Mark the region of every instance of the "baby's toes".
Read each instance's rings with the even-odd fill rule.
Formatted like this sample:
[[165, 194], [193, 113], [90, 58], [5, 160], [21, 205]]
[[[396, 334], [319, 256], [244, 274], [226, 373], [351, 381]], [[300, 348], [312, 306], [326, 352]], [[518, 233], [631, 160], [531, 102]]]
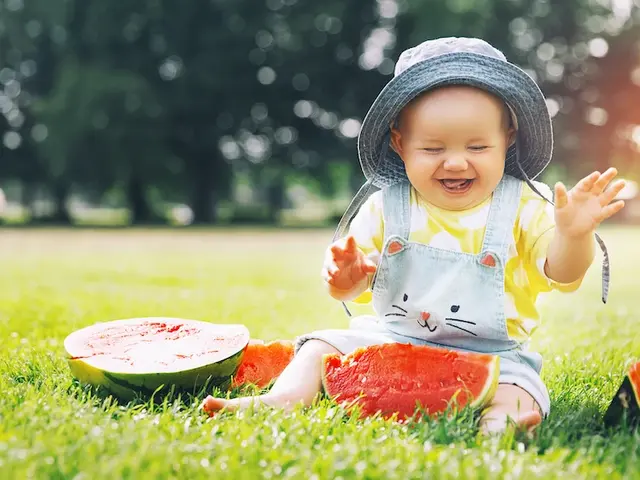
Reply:
[[529, 411], [531, 412], [522, 413], [515, 417], [504, 412], [492, 412], [485, 415], [481, 421], [480, 426], [481, 432], [485, 434], [499, 434], [505, 432], [509, 426], [514, 425], [519, 428], [530, 432], [538, 425], [542, 422], [542, 418], [539, 412], [535, 411]]
[[521, 414], [516, 422], [518, 426], [527, 430], [532, 430], [542, 422], [542, 417], [538, 411], [531, 411], [522, 415]]

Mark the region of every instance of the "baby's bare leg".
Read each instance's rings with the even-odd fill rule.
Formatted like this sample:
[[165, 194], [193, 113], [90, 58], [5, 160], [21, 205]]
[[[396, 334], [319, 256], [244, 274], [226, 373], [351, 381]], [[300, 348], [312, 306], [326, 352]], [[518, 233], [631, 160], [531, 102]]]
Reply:
[[208, 396], [203, 403], [204, 410], [210, 413], [223, 409], [230, 411], [246, 408], [255, 403], [262, 403], [272, 407], [291, 409], [297, 404], [301, 403], [306, 406], [310, 405], [322, 388], [321, 378], [322, 368], [322, 356], [326, 354], [339, 353], [335, 348], [320, 340], [310, 340], [304, 343], [291, 362], [280, 375], [269, 392], [259, 396], [234, 398], [230, 400]]
[[530, 394], [518, 386], [510, 384], [499, 384], [496, 393], [492, 402], [482, 416], [480, 423], [480, 428], [483, 433], [495, 433], [504, 431], [507, 427], [509, 418], [519, 426], [527, 429], [531, 429], [543, 421], [540, 407]]

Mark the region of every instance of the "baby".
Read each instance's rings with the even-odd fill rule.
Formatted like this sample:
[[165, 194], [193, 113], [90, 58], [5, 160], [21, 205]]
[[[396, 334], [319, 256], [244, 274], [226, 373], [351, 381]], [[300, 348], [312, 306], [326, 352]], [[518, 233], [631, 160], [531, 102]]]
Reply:
[[[568, 192], [562, 182], [555, 185], [555, 207], [549, 200], [552, 191], [542, 183], [531, 181], [548, 165], [552, 152], [551, 122], [544, 97], [533, 80], [490, 45], [478, 39], [448, 38], [427, 41], [401, 54], [394, 77], [382, 91], [365, 118], [358, 140], [359, 156], [367, 181], [348, 209], [324, 258], [323, 274], [329, 294], [339, 301], [372, 302], [376, 315], [353, 317], [349, 329], [317, 331], [297, 338], [295, 358], [277, 380], [272, 389], [264, 395], [227, 400], [208, 396], [202, 405], [207, 411], [242, 408], [256, 402], [287, 409], [300, 402], [309, 406], [321, 390], [321, 358], [328, 353], [347, 354], [359, 347], [389, 342], [399, 342], [500, 355], [499, 387], [491, 404], [483, 413], [480, 422], [482, 432], [502, 431], [510, 419], [524, 428], [533, 428], [550, 412], [549, 394], [540, 377], [542, 356], [527, 349], [528, 340], [540, 322], [535, 300], [541, 292], [577, 290], [595, 256], [595, 240], [599, 241], [605, 253], [603, 302], [608, 290], [608, 255], [594, 229], [622, 208], [624, 202], [614, 200], [625, 184], [619, 180], [605, 190], [616, 175], [615, 169], [589, 174]], [[373, 185], [381, 189], [368, 196]]]

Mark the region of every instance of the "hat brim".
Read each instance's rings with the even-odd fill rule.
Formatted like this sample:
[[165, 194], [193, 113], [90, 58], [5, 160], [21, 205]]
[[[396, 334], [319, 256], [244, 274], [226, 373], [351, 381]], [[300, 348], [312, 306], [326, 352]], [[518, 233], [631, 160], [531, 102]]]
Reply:
[[[358, 139], [358, 153], [365, 177], [378, 187], [388, 186], [407, 179], [403, 161], [389, 146], [390, 125], [404, 107], [418, 95], [433, 88], [451, 85], [465, 85], [483, 89], [501, 98], [516, 113], [518, 124], [517, 142], [521, 156], [519, 160], [523, 170], [530, 179], [536, 178], [550, 162], [553, 148], [553, 136], [551, 120], [543, 94], [533, 79], [517, 66], [500, 59], [474, 53], [460, 52], [446, 54], [415, 64], [391, 80], [377, 97], [364, 119]], [[507, 151], [505, 173], [523, 180], [523, 175], [516, 162], [516, 147], [512, 144]]]

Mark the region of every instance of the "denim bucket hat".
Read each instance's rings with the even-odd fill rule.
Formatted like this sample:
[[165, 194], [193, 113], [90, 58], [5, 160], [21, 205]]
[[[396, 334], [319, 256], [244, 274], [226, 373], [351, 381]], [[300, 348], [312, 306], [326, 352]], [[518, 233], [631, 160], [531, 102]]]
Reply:
[[[508, 106], [516, 132], [516, 140], [508, 149], [505, 162], [505, 174], [525, 181], [533, 191], [553, 205], [551, 200], [542, 195], [532, 182], [549, 164], [553, 150], [553, 135], [551, 119], [543, 93], [533, 79], [519, 67], [507, 61], [503, 53], [481, 39], [450, 37], [429, 40], [402, 52], [396, 64], [393, 77], [376, 98], [364, 119], [358, 138], [358, 153], [361, 166], [367, 181], [356, 194], [339, 223], [334, 236], [334, 240], [344, 235], [351, 221], [374, 187], [383, 188], [408, 180], [402, 160], [390, 146], [390, 129], [401, 110], [422, 93], [435, 88], [453, 85], [464, 85], [482, 89], [497, 96]], [[605, 244], [596, 233], [596, 239], [604, 255], [602, 278], [602, 301], [606, 303], [609, 287], [609, 257]]]
[[[550, 162], [553, 148], [553, 136], [550, 116], [544, 96], [533, 79], [518, 67], [508, 62], [501, 52], [482, 40], [466, 38], [443, 38], [424, 42], [402, 53], [396, 65], [394, 77], [384, 88], [374, 102], [364, 120], [358, 139], [358, 149], [361, 165], [365, 175], [376, 187], [384, 187], [407, 179], [403, 162], [390, 146], [390, 126], [403, 108], [420, 94], [430, 89], [451, 85], [465, 85], [482, 89], [499, 97], [511, 110], [518, 136], [517, 142], [509, 147], [506, 160], [505, 173], [524, 180], [536, 178]], [[516, 154], [516, 144], [519, 144], [521, 156]]]

